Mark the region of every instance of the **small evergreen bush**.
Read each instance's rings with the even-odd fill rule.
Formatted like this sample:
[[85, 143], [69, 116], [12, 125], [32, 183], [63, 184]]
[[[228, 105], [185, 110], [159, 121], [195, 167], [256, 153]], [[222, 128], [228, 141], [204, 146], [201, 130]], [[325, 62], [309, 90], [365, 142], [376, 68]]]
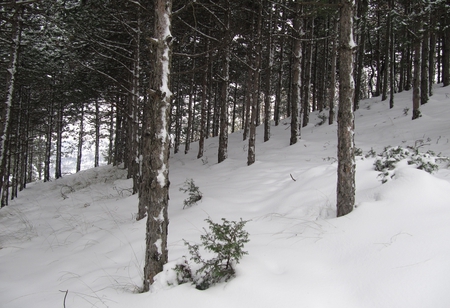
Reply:
[[189, 194], [188, 198], [184, 200], [183, 205], [184, 203], [183, 209], [187, 208], [185, 207], [190, 207], [194, 205], [199, 201], [202, 199], [202, 194], [199, 189], [199, 187], [195, 185], [193, 179], [187, 179], [184, 184], [179, 190], [185, 193]]
[[403, 160], [407, 160], [408, 165], [415, 165], [417, 169], [423, 170], [429, 173], [433, 173], [439, 169], [439, 163], [444, 162], [449, 162], [449, 158], [438, 155], [431, 151], [424, 153], [419, 152], [418, 147], [410, 147], [407, 149], [398, 146], [396, 147], [385, 147], [384, 151], [378, 156], [374, 164], [375, 171], [380, 171], [380, 175], [382, 183], [386, 183], [391, 178], [395, 177], [395, 170], [397, 163]]
[[[215, 223], [210, 219], [205, 219], [209, 226], [209, 232], [205, 230], [205, 234], [201, 236], [202, 245], [192, 244], [185, 241], [185, 244], [188, 248], [192, 260], [199, 268], [194, 272], [186, 259], [178, 263], [174, 269], [177, 274], [177, 280], [179, 284], [188, 282], [192, 282], [198, 290], [203, 290], [207, 289], [211, 286], [220, 282], [225, 282], [235, 276], [235, 266], [247, 252], [243, 250], [244, 244], [248, 242], [248, 232], [243, 229], [247, 221], [228, 221], [222, 217], [222, 224]], [[200, 247], [207, 251], [215, 254], [214, 258], [207, 260], [203, 259], [200, 253]]]

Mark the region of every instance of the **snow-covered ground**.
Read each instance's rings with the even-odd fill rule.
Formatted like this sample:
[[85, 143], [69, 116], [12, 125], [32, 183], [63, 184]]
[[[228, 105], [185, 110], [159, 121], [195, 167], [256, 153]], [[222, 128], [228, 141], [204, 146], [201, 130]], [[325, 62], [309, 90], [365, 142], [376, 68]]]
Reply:
[[[287, 121], [276, 127], [272, 126], [272, 136], [270, 142], [262, 143], [262, 128], [258, 129], [256, 153], [257, 163], [246, 167], [247, 141], [242, 142], [242, 131], [229, 136], [229, 159], [217, 165], [217, 138], [207, 139], [205, 158], [196, 160], [197, 144], [193, 144], [191, 153], [172, 155], [170, 163], [169, 263], [150, 292], [142, 294], [135, 292], [141, 287], [145, 240], [145, 221], [135, 222], [138, 199], [130, 193], [131, 181], [126, 180], [126, 171], [110, 166], [87, 170], [49, 183], [30, 184], [7, 208], [0, 209], [0, 308], [97, 307], [244, 307], [340, 307], [344, 308], [379, 307], [411, 308], [428, 307], [450, 307], [450, 170], [443, 165], [437, 172], [430, 174], [404, 162], [399, 162], [394, 178], [383, 184], [373, 166], [375, 158], [357, 158], [357, 206], [351, 214], [340, 218], [335, 218], [336, 182], [336, 125], [315, 126], [320, 121], [315, 112], [310, 125], [303, 129], [301, 139], [295, 146], [289, 146], [289, 131]], [[421, 108], [423, 116], [416, 121], [411, 120], [411, 92], [397, 94], [393, 110], [377, 98], [363, 101], [356, 115], [355, 145], [365, 154], [372, 149], [380, 154], [386, 146], [419, 146], [421, 152], [432, 151], [450, 157], [450, 88], [436, 87], [434, 96]], [[237, 266], [236, 278], [201, 292], [189, 284], [169, 286], [166, 282], [176, 261], [188, 252], [182, 241], [199, 242], [208, 217], [217, 222], [223, 217], [229, 220], [250, 220], [245, 228], [250, 234], [250, 241], [245, 247], [248, 253]], [[198, 205], [183, 210], [183, 201], [187, 196], [178, 190], [191, 177], [205, 197]]]

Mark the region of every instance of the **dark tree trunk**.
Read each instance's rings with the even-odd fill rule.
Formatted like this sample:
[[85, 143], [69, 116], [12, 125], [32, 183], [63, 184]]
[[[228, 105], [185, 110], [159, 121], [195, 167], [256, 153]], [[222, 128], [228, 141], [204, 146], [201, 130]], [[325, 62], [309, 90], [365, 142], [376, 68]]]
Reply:
[[62, 165], [61, 167], [62, 161], [62, 143], [63, 121], [63, 106], [62, 102], [59, 102], [57, 111], [56, 116], [57, 117], [56, 124], [56, 147], [55, 168], [55, 179], [61, 178], [62, 176]]
[[353, 99], [354, 91], [352, 61], [353, 61], [352, 50], [354, 43], [352, 40], [352, 23], [353, 13], [352, 0], [341, 0], [340, 15], [340, 38], [339, 61], [340, 65], [339, 84], [339, 99], [338, 122], [338, 162], [337, 185], [337, 217], [350, 213], [353, 209], [355, 202], [355, 167], [354, 144], [354, 128]]
[[429, 75], [428, 77], [429, 69], [429, 31], [430, 30], [426, 29], [423, 33], [422, 41], [421, 62], [421, 74], [420, 97], [421, 105], [425, 104], [427, 103], [429, 99], [428, 95], [429, 91]]
[[354, 110], [359, 109], [359, 102], [361, 98], [361, 88], [363, 72], [365, 52], [365, 48], [366, 34], [367, 36], [366, 30], [367, 18], [368, 4], [368, 0], [362, 0], [359, 5], [360, 5], [360, 18], [358, 30], [359, 32], [359, 38], [357, 56], [357, 64], [355, 86]]
[[421, 41], [419, 37], [415, 39], [414, 44], [414, 66], [413, 89], [413, 98], [412, 96], [413, 104], [413, 111], [412, 118], [413, 120], [418, 118], [421, 117], [420, 104], [420, 89], [421, 65], [420, 61], [421, 55]]
[[139, 198], [139, 203], [148, 210], [146, 229], [146, 250], [144, 272], [144, 282], [143, 291], [148, 291], [154, 280], [155, 275], [162, 271], [164, 265], [168, 259], [167, 243], [168, 227], [169, 169], [168, 163], [170, 142], [169, 138], [170, 108], [171, 93], [169, 89], [171, 46], [172, 38], [170, 33], [172, 0], [155, 0], [155, 46], [154, 76], [150, 90], [152, 96], [146, 107], [150, 119], [145, 123], [149, 126], [143, 128], [143, 168], [142, 181]]
[[94, 163], [94, 167], [98, 167], [99, 166], [99, 162], [100, 150], [99, 151], [100, 145], [100, 125], [101, 121], [100, 116], [99, 103], [97, 99], [95, 102], [95, 140]]
[[384, 101], [387, 99], [387, 94], [389, 83], [389, 75], [391, 62], [390, 55], [391, 26], [392, 18], [391, 13], [389, 10], [387, 17], [386, 25], [385, 30], [386, 31], [385, 36], [384, 57], [383, 81], [382, 96], [381, 100]]
[[[302, 127], [308, 126], [309, 122], [309, 118], [311, 107], [311, 79], [312, 63], [313, 43], [311, 42], [307, 42], [304, 63], [304, 77], [302, 85], [303, 85], [303, 91], [302, 98], [303, 102], [302, 106], [303, 112], [303, 116]], [[311, 41], [313, 37], [314, 27], [314, 19], [311, 19], [310, 22], [305, 22], [310, 25], [306, 28], [309, 28], [309, 38]]]
[[330, 76], [331, 76], [330, 80], [329, 95], [329, 117], [328, 122], [330, 126], [334, 123], [335, 111], [335, 100], [336, 78], [336, 71], [337, 57], [338, 45], [337, 38], [338, 26], [338, 22], [335, 18], [333, 22], [334, 26], [334, 33], [336, 38], [332, 37], [332, 48], [331, 57], [330, 62], [331, 60]]
[[251, 107], [251, 118], [249, 130], [248, 154], [247, 161], [248, 166], [252, 165], [255, 161], [256, 157], [256, 131], [258, 112], [259, 89], [260, 79], [260, 73], [262, 53], [262, 14], [263, 10], [261, 1], [259, 3], [259, 7], [257, 20], [255, 58], [253, 78], [253, 91]]
[[84, 129], [84, 104], [81, 105], [80, 114], [80, 120], [79, 129], [78, 140], [77, 153], [77, 157], [76, 172], [78, 172], [81, 170], [82, 152], [83, 145]]
[[225, 37], [226, 45], [223, 51], [222, 61], [221, 84], [220, 103], [221, 107], [220, 112], [220, 133], [219, 138], [218, 161], [219, 163], [225, 160], [228, 156], [228, 121], [228, 107], [229, 85], [229, 77], [230, 55], [230, 44], [231, 40], [229, 36], [230, 36], [230, 21], [231, 15], [230, 8], [230, 4], [229, 0], [226, 0], [226, 8], [224, 24], [225, 26]]
[[264, 90], [265, 88], [264, 95], [264, 142], [267, 142], [270, 138], [270, 131], [271, 109], [271, 78], [273, 62], [272, 29], [272, 13], [273, 11], [270, 7], [269, 12], [269, 16], [267, 36], [267, 62], [268, 64], [266, 70], [265, 81]]
[[293, 58], [292, 78], [291, 111], [291, 124], [290, 145], [296, 144], [298, 140], [299, 132], [299, 108], [301, 96], [301, 90], [300, 92], [301, 83], [302, 43], [299, 36], [300, 36], [302, 31], [301, 23], [301, 18], [300, 14], [301, 10], [301, 2], [297, 2], [296, 9], [296, 15], [294, 18], [294, 48], [292, 56]]
[[[201, 109], [201, 118], [200, 129], [199, 148], [197, 156], [197, 160], [203, 157], [204, 151], [204, 143], [205, 137], [207, 133], [207, 128], [206, 124], [207, 118], [207, 102], [208, 80], [208, 73], [209, 57], [207, 57], [206, 61], [207, 65], [205, 66], [205, 70], [203, 74], [202, 94]], [[209, 45], [210, 44], [207, 44], [207, 50]]]
[[[10, 37], [11, 45], [9, 55], [6, 81], [5, 98], [0, 107], [0, 189], [3, 189], [4, 185], [2, 185], [3, 181], [6, 177], [6, 173], [7, 155], [8, 151], [6, 146], [7, 142], [7, 137], [9, 136], [10, 118], [11, 107], [13, 102], [13, 97], [15, 88], [17, 68], [19, 64], [18, 60], [19, 58], [19, 53], [21, 38], [23, 8], [15, 4], [12, 10], [11, 25], [11, 39]], [[3, 62], [6, 59], [2, 59]]]
[[443, 86], [449, 86], [450, 84], [450, 25], [450, 18], [449, 14], [446, 14], [445, 19], [446, 23], [446, 27], [444, 31], [443, 40], [442, 66], [442, 78]]

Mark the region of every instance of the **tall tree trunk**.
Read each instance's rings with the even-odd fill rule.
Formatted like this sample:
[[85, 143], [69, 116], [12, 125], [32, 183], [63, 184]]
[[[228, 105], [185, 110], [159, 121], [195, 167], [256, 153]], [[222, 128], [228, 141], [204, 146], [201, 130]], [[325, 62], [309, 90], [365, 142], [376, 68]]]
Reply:
[[82, 152], [83, 145], [84, 129], [84, 104], [81, 105], [80, 114], [80, 120], [79, 129], [78, 140], [77, 153], [77, 157], [76, 172], [78, 172], [81, 170]]
[[[192, 60], [192, 73], [190, 83], [189, 97], [188, 104], [188, 120], [185, 138], [185, 148], [184, 153], [186, 154], [189, 152], [190, 148], [190, 144], [192, 139], [193, 123], [194, 119], [193, 110], [195, 91], [195, 74], [196, 60], [194, 57]], [[197, 52], [196, 51], [196, 36], [194, 36], [194, 48], [193, 53]]]
[[[422, 35], [422, 41], [421, 64], [421, 74], [420, 97], [421, 105], [425, 104], [427, 103], [429, 99], [428, 95], [429, 91], [428, 87], [429, 87], [428, 81], [429, 65], [429, 30], [427, 29], [426, 28]], [[428, 17], [427, 20], [429, 20]]]
[[63, 121], [63, 105], [61, 101], [58, 104], [58, 108], [56, 114], [57, 119], [56, 122], [56, 147], [55, 168], [55, 179], [61, 178], [62, 176], [62, 143]]
[[[390, 80], [389, 78], [390, 91], [390, 95], [389, 104], [390, 108], [394, 108], [394, 103], [395, 83], [395, 67], [396, 59], [394, 45], [394, 33], [393, 29], [391, 29], [390, 34], [391, 35], [390, 42], [390, 63], [389, 68], [390, 68], [389, 72]], [[392, 24], [391, 22], [391, 26], [392, 28]]]
[[[279, 60], [278, 74], [275, 94], [274, 117], [275, 126], [279, 126], [280, 115], [281, 99], [281, 95], [283, 83], [282, 84], [283, 76], [283, 70], [284, 52], [285, 32], [286, 22], [284, 22], [284, 6], [282, 6], [280, 14], [280, 20], [282, 21], [281, 28], [281, 34], [279, 40]], [[284, 5], [284, 1], [283, 2]]]
[[171, 92], [169, 87], [170, 73], [171, 44], [172, 40], [170, 29], [171, 25], [171, 16], [172, 0], [155, 0], [155, 16], [154, 43], [155, 47], [154, 76], [150, 90], [151, 94], [151, 99], [145, 107], [148, 111], [149, 121], [145, 121], [148, 126], [143, 128], [143, 166], [142, 181], [139, 198], [139, 203], [148, 210], [146, 229], [146, 248], [143, 291], [148, 291], [154, 280], [155, 275], [162, 271], [164, 265], [168, 259], [167, 243], [168, 227], [169, 171], [169, 152], [170, 142], [169, 137]]
[[218, 160], [218, 164], [225, 160], [228, 156], [227, 147], [228, 149], [228, 107], [229, 85], [229, 77], [230, 55], [230, 44], [231, 40], [230, 35], [230, 22], [231, 14], [230, 1], [228, 0], [226, 2], [226, 8], [224, 24], [225, 28], [225, 39], [226, 45], [223, 50], [222, 61], [221, 83], [220, 104], [220, 132], [219, 137]]
[[23, 8], [19, 5], [14, 5], [12, 10], [11, 39], [11, 49], [9, 55], [9, 61], [7, 70], [5, 100], [0, 107], [0, 189], [4, 189], [2, 184], [5, 177], [7, 158], [6, 160], [7, 153], [7, 149], [6, 145], [7, 141], [7, 136], [9, 135], [10, 117], [11, 108], [15, 89], [16, 74], [18, 65], [19, 51], [21, 39], [22, 17]]
[[303, 116], [302, 127], [308, 126], [309, 122], [309, 118], [311, 107], [311, 81], [312, 63], [313, 43], [312, 43], [314, 28], [314, 20], [313, 18], [305, 23], [310, 25], [306, 27], [309, 28], [309, 38], [311, 41], [306, 43], [306, 50], [305, 54], [306, 58], [304, 60], [304, 66], [305, 72], [304, 70], [303, 93], [303, 105], [302, 103], [303, 109]]
[[[266, 69], [265, 81], [264, 90], [265, 88], [264, 95], [264, 143], [270, 139], [270, 131], [271, 109], [271, 98], [270, 94], [272, 85], [271, 84], [271, 78], [273, 62], [273, 53], [272, 30], [272, 20], [273, 10], [271, 7], [269, 10], [269, 15], [267, 37], [267, 57], [268, 65]], [[269, 1], [270, 7], [271, 5]]]
[[[384, 57], [384, 66], [383, 81], [382, 96], [381, 100], [384, 101], [387, 99], [387, 94], [389, 82], [389, 75], [391, 62], [390, 55], [391, 35], [391, 31], [392, 25], [391, 27], [392, 19], [392, 14], [389, 6], [389, 11], [387, 15], [386, 28], [385, 26], [386, 32], [385, 36]], [[389, 3], [390, 5], [390, 0]]]
[[255, 161], [256, 157], [255, 150], [256, 152], [256, 130], [258, 113], [257, 108], [259, 97], [260, 70], [261, 66], [262, 50], [262, 16], [263, 10], [261, 1], [258, 2], [259, 7], [257, 21], [257, 28], [255, 58], [253, 80], [253, 91], [251, 107], [251, 118], [249, 130], [248, 154], [247, 161], [248, 166], [252, 165]]
[[110, 164], [114, 163], [113, 162], [114, 151], [113, 147], [114, 143], [114, 106], [115, 105], [111, 104], [109, 117], [109, 136], [108, 155], [108, 159], [107, 163]]
[[[429, 86], [428, 90], [429, 92], [429, 96], [433, 96], [433, 86], [435, 82], [435, 67], [436, 45], [437, 43], [436, 38], [436, 34], [434, 30], [436, 26], [436, 22], [434, 18], [430, 16], [431, 27], [430, 34], [430, 40], [429, 61]], [[432, 14], [436, 12], [432, 11]]]
[[100, 116], [99, 103], [97, 99], [95, 102], [95, 141], [94, 148], [95, 146], [94, 155], [94, 167], [98, 167], [99, 166], [99, 162], [100, 150], [99, 151], [100, 145], [100, 125], [101, 121]]
[[[442, 78], [443, 86], [449, 86], [450, 84], [450, 25], [450, 14], [446, 14], [444, 18], [445, 22], [445, 27], [443, 35], [443, 44], [442, 65]], [[450, 1], [446, 0], [448, 7], [450, 5]]]
[[[207, 128], [206, 124], [207, 118], [207, 102], [208, 80], [208, 74], [209, 68], [208, 70], [209, 62], [209, 57], [207, 57], [206, 60], [207, 65], [205, 65], [205, 69], [203, 77], [202, 93], [201, 110], [200, 136], [199, 141], [199, 148], [198, 152], [197, 159], [203, 157], [204, 149], [204, 143], [205, 137], [207, 133]], [[206, 45], [206, 48], [208, 51], [209, 47], [209, 40]]]
[[363, 72], [365, 52], [365, 45], [367, 33], [366, 32], [367, 17], [368, 7], [368, 0], [361, 0], [359, 6], [360, 4], [359, 28], [358, 26], [359, 38], [357, 56], [357, 65], [355, 83], [355, 87], [354, 110], [359, 109], [359, 102], [361, 98], [361, 88]]
[[300, 36], [302, 32], [300, 11], [301, 13], [301, 2], [297, 2], [296, 7], [296, 15], [294, 18], [294, 48], [292, 56], [293, 58], [292, 86], [291, 103], [291, 124], [290, 145], [296, 144], [298, 139], [299, 133], [299, 108], [301, 95], [300, 86], [301, 88], [301, 83], [302, 43], [300, 39]]
[[[376, 48], [375, 52], [376, 62], [376, 84], [375, 91], [373, 94], [374, 98], [380, 96], [382, 87], [382, 76], [381, 55], [381, 44], [380, 31], [376, 31]], [[377, 28], [379, 29], [381, 28], [381, 24], [380, 20], [381, 18], [381, 14], [379, 8], [378, 9], [376, 14], [377, 16]]]
[[353, 4], [354, 0], [341, 0], [340, 15], [340, 40], [339, 61], [340, 65], [339, 84], [339, 99], [338, 122], [338, 162], [337, 185], [337, 217], [350, 213], [353, 209], [355, 202], [355, 167], [354, 144], [354, 125], [353, 102], [354, 89], [353, 80], [353, 70], [352, 66], [353, 62], [352, 50], [354, 45], [352, 33]]
[[336, 38], [332, 35], [332, 45], [331, 60], [330, 58], [331, 64], [330, 73], [331, 79], [330, 77], [329, 98], [328, 96], [329, 102], [329, 117], [328, 122], [330, 126], [334, 123], [335, 109], [335, 100], [336, 78], [336, 71], [338, 44], [337, 38], [338, 26], [338, 22], [335, 18], [333, 21], [334, 27], [333, 33]]
[[421, 117], [420, 104], [420, 87], [421, 65], [420, 61], [421, 55], [421, 38], [417, 37], [414, 42], [414, 64], [413, 87], [413, 98], [412, 96], [413, 104], [413, 111], [412, 118], [413, 120]]

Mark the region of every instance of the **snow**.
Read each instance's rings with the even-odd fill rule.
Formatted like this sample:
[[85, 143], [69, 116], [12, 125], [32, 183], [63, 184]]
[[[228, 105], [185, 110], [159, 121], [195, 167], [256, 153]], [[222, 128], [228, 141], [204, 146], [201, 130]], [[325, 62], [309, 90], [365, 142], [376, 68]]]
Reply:
[[[146, 221], [135, 222], [138, 203], [137, 195], [131, 195], [132, 179], [126, 179], [126, 171], [117, 167], [105, 166], [87, 170], [51, 182], [30, 184], [7, 208], [0, 209], [0, 304], [6, 308], [33, 307], [38, 308], [63, 307], [66, 292], [65, 307], [216, 307], [335, 307], [339, 308], [382, 307], [410, 308], [429, 307], [450, 307], [450, 170], [444, 167], [432, 175], [404, 163], [398, 164], [394, 178], [383, 184], [373, 166], [375, 159], [358, 157], [356, 161], [356, 207], [351, 214], [335, 218], [337, 124], [316, 126], [320, 120], [317, 113], [311, 113], [311, 124], [302, 129], [302, 138], [294, 146], [289, 146], [288, 119], [271, 128], [271, 140], [263, 143], [263, 128], [258, 126], [256, 163], [246, 167], [247, 147], [240, 131], [229, 136], [229, 158], [220, 164], [216, 164], [218, 138], [206, 139], [204, 160], [196, 159], [197, 143], [192, 144], [190, 153], [171, 155], [170, 172], [169, 238], [168, 242], [169, 262], [148, 293], [136, 293], [142, 285]], [[422, 143], [421, 151], [431, 150], [450, 157], [450, 100], [447, 96], [449, 89], [437, 85], [428, 104], [421, 106], [423, 117], [412, 122], [410, 114], [404, 116], [404, 110], [411, 107], [411, 92], [396, 94], [394, 108], [376, 98], [363, 101], [355, 115], [355, 144], [366, 153], [373, 148], [378, 154], [387, 146], [413, 146]], [[174, 272], [170, 270], [188, 251], [182, 239], [198, 244], [208, 217], [217, 222], [223, 217], [229, 220], [250, 220], [245, 228], [250, 234], [250, 241], [245, 247], [248, 253], [236, 267], [236, 278], [201, 292], [189, 284], [167, 284], [174, 281]], [[202, 202], [183, 211], [183, 201], [188, 196], [179, 190], [187, 178], [193, 178], [203, 194]]]

